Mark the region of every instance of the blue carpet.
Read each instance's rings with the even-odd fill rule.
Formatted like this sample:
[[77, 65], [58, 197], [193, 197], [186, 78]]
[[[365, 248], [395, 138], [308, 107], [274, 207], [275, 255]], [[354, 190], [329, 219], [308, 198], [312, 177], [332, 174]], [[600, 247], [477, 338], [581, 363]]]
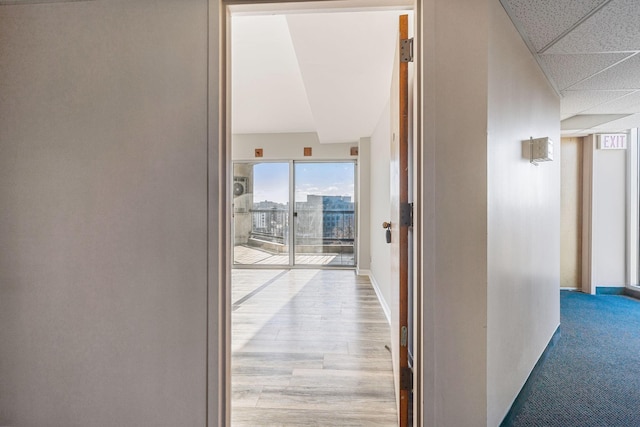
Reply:
[[561, 291], [561, 314], [560, 337], [555, 345], [551, 347], [536, 373], [530, 377], [527, 394], [519, 404], [517, 412], [513, 414], [511, 426], [601, 426], [640, 427], [640, 301], [625, 296], [611, 295], [589, 295], [576, 292]]

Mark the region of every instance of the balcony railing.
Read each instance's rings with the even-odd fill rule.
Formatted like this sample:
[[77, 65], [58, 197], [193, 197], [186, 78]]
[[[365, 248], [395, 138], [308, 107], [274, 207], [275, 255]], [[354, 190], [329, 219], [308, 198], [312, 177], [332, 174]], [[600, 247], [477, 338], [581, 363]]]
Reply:
[[252, 221], [251, 236], [258, 239], [283, 244], [285, 244], [288, 236], [289, 222], [289, 214], [288, 210], [276, 209], [251, 209]]
[[[296, 243], [309, 244], [343, 244], [352, 245], [355, 238], [355, 210], [335, 209], [298, 209], [295, 214], [296, 220]], [[251, 237], [259, 239], [286, 244], [289, 233], [289, 211], [282, 209], [251, 209], [252, 221]]]

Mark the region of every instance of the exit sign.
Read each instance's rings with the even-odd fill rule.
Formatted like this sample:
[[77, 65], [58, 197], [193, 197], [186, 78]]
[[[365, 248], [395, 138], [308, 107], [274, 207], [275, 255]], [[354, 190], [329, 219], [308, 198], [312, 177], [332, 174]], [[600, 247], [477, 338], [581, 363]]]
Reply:
[[598, 149], [605, 150], [621, 150], [627, 148], [627, 134], [600, 134], [598, 140]]

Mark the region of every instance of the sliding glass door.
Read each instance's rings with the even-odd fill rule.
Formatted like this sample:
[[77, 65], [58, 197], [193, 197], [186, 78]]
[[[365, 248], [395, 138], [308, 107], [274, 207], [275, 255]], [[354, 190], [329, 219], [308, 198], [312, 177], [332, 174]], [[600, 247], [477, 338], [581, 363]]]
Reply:
[[294, 206], [295, 230], [294, 236], [295, 265], [334, 265], [353, 266], [355, 258], [355, 217], [354, 186], [355, 166], [353, 162], [336, 163], [325, 162], [317, 163], [295, 162], [295, 202]]
[[239, 266], [355, 266], [356, 221], [355, 208], [355, 162], [239, 162], [234, 164], [233, 193], [233, 205], [234, 265]]
[[234, 163], [233, 194], [233, 207], [234, 265], [254, 265], [259, 264], [290, 265], [289, 237], [290, 197], [290, 163]]

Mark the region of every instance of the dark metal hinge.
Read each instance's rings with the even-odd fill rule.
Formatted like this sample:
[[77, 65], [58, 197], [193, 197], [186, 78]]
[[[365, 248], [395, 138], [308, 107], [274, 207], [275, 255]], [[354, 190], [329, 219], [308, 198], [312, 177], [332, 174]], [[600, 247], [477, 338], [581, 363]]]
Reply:
[[400, 60], [404, 63], [413, 62], [414, 57], [413, 54], [413, 37], [408, 39], [400, 39]]
[[405, 368], [401, 368], [400, 375], [400, 389], [403, 390], [412, 391], [413, 389], [413, 374], [411, 368], [407, 367], [403, 367]]
[[409, 227], [413, 226], [413, 203], [403, 203], [400, 207], [400, 220], [401, 226], [409, 226]]

